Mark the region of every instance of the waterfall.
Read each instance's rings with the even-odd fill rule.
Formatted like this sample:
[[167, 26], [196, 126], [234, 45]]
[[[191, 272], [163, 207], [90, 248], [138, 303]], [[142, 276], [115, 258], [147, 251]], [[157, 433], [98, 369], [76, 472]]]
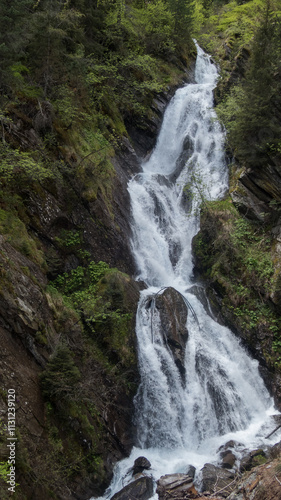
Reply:
[[[109, 498], [117, 491], [123, 487], [127, 471], [139, 455], [144, 455], [152, 462], [153, 474], [156, 480], [161, 474], [186, 471], [188, 463], [200, 468], [208, 461], [215, 462], [218, 447], [232, 438], [250, 448], [262, 445], [272, 423], [268, 416], [274, 413], [273, 403], [259, 374], [258, 362], [250, 358], [237, 339], [229, 329], [219, 324], [208, 314], [198, 298], [192, 292], [194, 285], [191, 245], [192, 239], [199, 229], [199, 209], [202, 199], [220, 199], [228, 190], [228, 174], [223, 151], [224, 135], [213, 108], [213, 92], [218, 76], [217, 67], [197, 44], [197, 57], [195, 75], [196, 83], [187, 85], [177, 91], [166, 110], [156, 146], [150, 157], [142, 166], [142, 171], [129, 182], [128, 189], [131, 199], [132, 227], [132, 249], [138, 271], [138, 279], [147, 283], [147, 289], [142, 292], [138, 308], [136, 330], [138, 341], [138, 354], [141, 383], [135, 399], [135, 416], [137, 431], [137, 444], [130, 457], [117, 465], [114, 479], [104, 498]], [[187, 322], [188, 336], [185, 358], [185, 379], [181, 376], [171, 353], [159, 332], [161, 328], [159, 314], [151, 299], [162, 292], [162, 287], [173, 287], [183, 296], [190, 309]]]

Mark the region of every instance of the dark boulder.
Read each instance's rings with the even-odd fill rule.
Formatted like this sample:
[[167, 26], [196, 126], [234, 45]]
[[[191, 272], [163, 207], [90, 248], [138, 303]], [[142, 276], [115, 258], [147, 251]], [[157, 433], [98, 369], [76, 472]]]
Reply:
[[222, 460], [221, 465], [222, 468], [231, 469], [234, 467], [236, 461], [236, 457], [235, 456], [230, 450], [227, 450], [223, 452], [222, 451], [221, 456]]
[[190, 465], [187, 467], [186, 474], [189, 476], [193, 479], [194, 479], [196, 471], [196, 468], [194, 466]]
[[159, 311], [161, 327], [161, 333], [165, 342], [167, 343], [170, 348], [176, 364], [181, 375], [184, 376], [185, 372], [184, 363], [185, 349], [188, 333], [186, 326], [187, 316], [187, 307], [181, 294], [172, 287], [169, 287], [161, 294], [156, 295], [155, 302], [155, 306]]
[[144, 458], [146, 457], [140, 456], [142, 457], [139, 457], [135, 460], [133, 468], [133, 475], [134, 475], [144, 471], [142, 470], [147, 470], [151, 468], [151, 464], [148, 459]]
[[143, 476], [125, 486], [124, 488], [111, 497], [111, 500], [148, 500], [153, 494], [153, 481], [151, 477]]

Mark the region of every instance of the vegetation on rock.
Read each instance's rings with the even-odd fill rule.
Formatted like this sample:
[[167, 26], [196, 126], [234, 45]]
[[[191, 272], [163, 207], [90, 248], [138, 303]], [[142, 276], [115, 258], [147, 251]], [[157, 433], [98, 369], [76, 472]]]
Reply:
[[215, 94], [218, 117], [226, 129], [226, 136], [230, 166], [230, 197], [220, 202], [203, 202], [202, 207], [201, 230], [194, 240], [194, 245], [196, 264], [217, 294], [214, 301], [219, 302], [222, 316], [246, 341], [255, 354], [275, 375], [274, 391], [279, 398], [278, 377], [280, 370], [280, 297], [279, 208], [281, 192], [280, 180], [280, 77], [281, 65], [280, 24], [281, 14], [279, 1], [252, 1], [242, 3], [230, 2], [224, 5], [212, 4], [208, 6], [209, 16], [204, 22], [201, 33], [201, 42], [211, 50], [221, 65], [221, 77]]
[[[135, 167], [125, 165], [125, 156], [130, 149], [129, 128], [148, 133], [156, 112], [151, 105], [156, 95], [182, 82], [194, 54], [193, 35], [221, 63], [222, 75], [216, 95], [219, 116], [227, 128], [228, 147], [236, 159], [232, 177], [232, 191], [245, 197], [239, 177], [246, 172], [247, 187], [254, 177], [261, 179], [255, 193], [263, 196], [266, 213], [252, 223], [236, 210], [231, 200], [204, 204], [201, 232], [194, 242], [198, 266], [222, 298], [221, 309], [228, 321], [243, 333], [250, 332], [247, 340], [272, 370], [281, 370], [280, 307], [280, 266], [278, 230], [281, 187], [276, 180], [280, 172], [280, 6], [278, 1], [166, 0], [2, 0], [0, 7], [0, 233], [0, 284], [1, 344], [7, 355], [0, 372], [2, 383], [0, 398], [1, 416], [7, 413], [7, 387], [16, 384], [18, 425], [17, 467], [19, 484], [15, 498], [88, 498], [93, 492], [100, 493], [109, 480], [114, 462], [129, 451], [132, 401], [138, 379], [134, 341], [134, 318], [139, 290], [124, 271], [132, 271], [124, 214], [127, 210], [126, 182]], [[0, 418], [0, 471], [1, 499], [6, 497], [7, 457], [5, 420]], [[9, 375], [13, 365], [17, 366], [14, 378]]]

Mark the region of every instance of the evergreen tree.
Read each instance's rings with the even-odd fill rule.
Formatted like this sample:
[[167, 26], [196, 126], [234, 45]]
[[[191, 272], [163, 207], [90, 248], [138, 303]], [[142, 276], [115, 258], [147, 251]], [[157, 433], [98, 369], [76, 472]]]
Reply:
[[8, 69], [14, 62], [18, 62], [23, 55], [26, 38], [28, 35], [27, 24], [26, 20], [30, 17], [32, 9], [33, 0], [1, 0], [0, 5], [0, 83], [1, 89], [9, 74]]
[[179, 42], [189, 41], [191, 37], [193, 24], [193, 19], [195, 7], [194, 0], [166, 0], [170, 10], [173, 13], [175, 25], [175, 34], [178, 41]]
[[45, 370], [41, 375], [41, 385], [44, 396], [51, 401], [60, 401], [61, 398], [68, 399], [74, 396], [75, 392], [75, 388], [81, 377], [80, 373], [74, 362], [71, 352], [67, 346], [61, 345], [56, 350], [50, 359]]
[[264, 159], [270, 152], [279, 147], [281, 132], [280, 120], [281, 104], [281, 98], [280, 94], [281, 88], [280, 78], [281, 74], [281, 23], [275, 16], [268, 1], [265, 8], [263, 17], [256, 31], [252, 45], [252, 51], [248, 70], [245, 76], [245, 80], [237, 87], [233, 91], [223, 104], [218, 107], [219, 114], [226, 123], [229, 134], [230, 143], [239, 159], [253, 166], [263, 163]]
[[66, 75], [66, 67], [71, 66], [76, 58], [82, 57], [83, 53], [83, 48], [82, 44], [83, 32], [81, 24], [82, 13], [70, 6], [68, 1], [56, 0], [38, 0], [33, 14], [31, 19], [30, 32], [30, 40], [27, 48], [30, 61], [36, 77], [44, 89], [45, 96], [47, 96], [51, 88], [58, 83], [63, 81]]

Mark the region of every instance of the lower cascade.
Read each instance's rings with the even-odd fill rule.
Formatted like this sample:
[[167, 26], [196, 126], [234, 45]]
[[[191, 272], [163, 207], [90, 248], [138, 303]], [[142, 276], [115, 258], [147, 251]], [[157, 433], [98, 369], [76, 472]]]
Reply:
[[[152, 466], [144, 468], [148, 477], [152, 476], [155, 481], [165, 474], [173, 474], [176, 479], [194, 469], [196, 487], [200, 490], [201, 470], [206, 463], [217, 465], [222, 461], [222, 451], [230, 447], [234, 462], [239, 462], [246, 450], [252, 450], [278, 441], [277, 431], [270, 439], [266, 438], [276, 426], [273, 416], [276, 412], [271, 398], [259, 373], [258, 362], [250, 357], [230, 330], [216, 322], [209, 309], [202, 285], [194, 283], [191, 247], [192, 239], [199, 229], [199, 206], [203, 199], [215, 200], [222, 197], [228, 189], [228, 173], [223, 151], [224, 136], [213, 108], [213, 92], [218, 75], [216, 67], [198, 44], [194, 84], [189, 84], [178, 90], [167, 108], [156, 146], [149, 159], [142, 166], [142, 171], [129, 182], [128, 189], [131, 199], [132, 225], [132, 248], [138, 271], [138, 279], [146, 283], [147, 288], [141, 292], [137, 315], [136, 329], [138, 340], [138, 354], [141, 382], [135, 400], [136, 445], [130, 456], [117, 464], [112, 483], [102, 498], [109, 499], [136, 478], [133, 474], [133, 463], [140, 457]], [[136, 498], [159, 498], [149, 485], [149, 497], [140, 495]]]

